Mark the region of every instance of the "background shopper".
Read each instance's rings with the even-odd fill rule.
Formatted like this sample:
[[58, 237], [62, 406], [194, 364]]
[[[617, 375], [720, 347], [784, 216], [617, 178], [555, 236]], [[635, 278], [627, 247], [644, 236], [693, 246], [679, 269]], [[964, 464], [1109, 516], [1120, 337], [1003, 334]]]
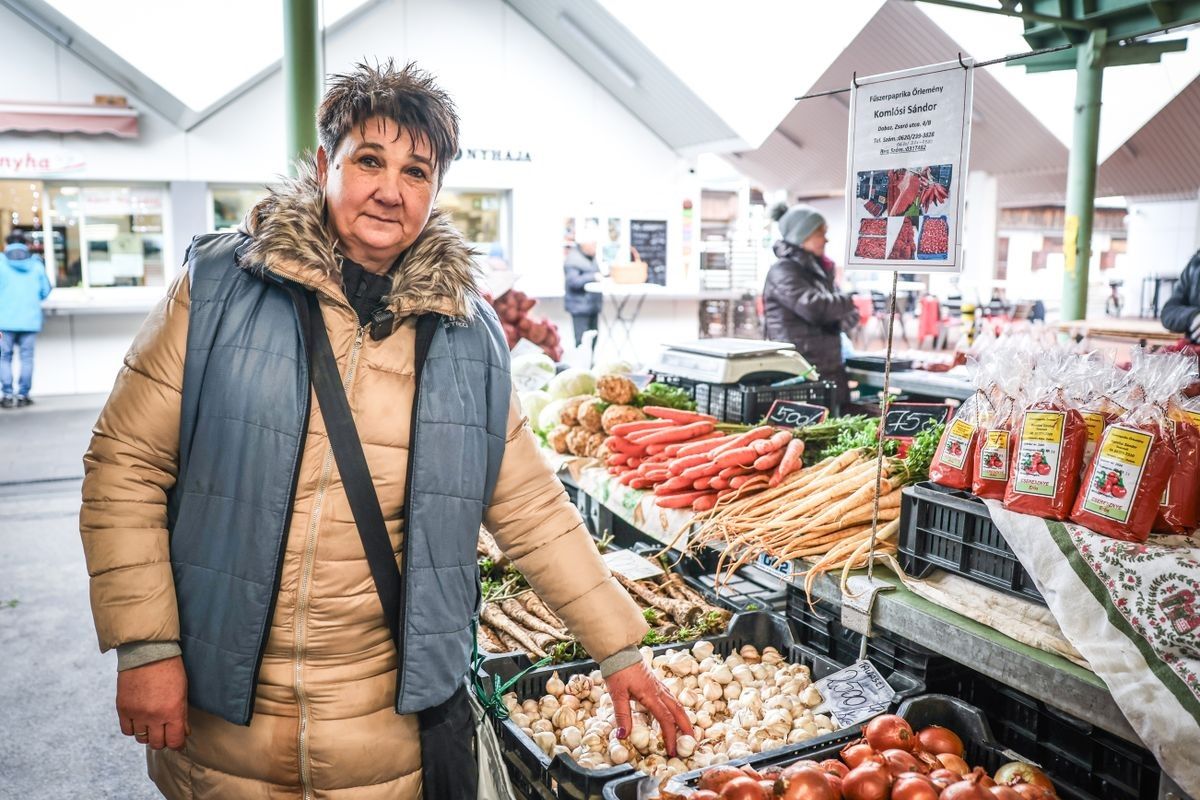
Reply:
[[[30, 405], [36, 335], [42, 330], [43, 316], [41, 304], [52, 290], [42, 258], [32, 254], [22, 232], [15, 231], [7, 237], [4, 252], [0, 259], [0, 334], [0, 401], [0, 408], [10, 408]], [[13, 353], [19, 354], [20, 370], [14, 393]]]
[[1168, 330], [1180, 333], [1193, 345], [1200, 345], [1200, 250], [1190, 260], [1181, 274], [1170, 299], [1164, 305], [1160, 314], [1162, 323]]
[[598, 331], [598, 320], [603, 298], [599, 292], [587, 292], [584, 287], [587, 283], [600, 280], [600, 268], [596, 260], [597, 244], [594, 231], [582, 230], [575, 243], [568, 248], [564, 263], [565, 290], [564, 301], [565, 310], [572, 317], [576, 347], [581, 345], [583, 334], [588, 331]]
[[825, 256], [827, 224], [820, 212], [811, 206], [800, 204], [784, 210], [777, 208], [781, 238], [773, 247], [778, 259], [768, 272], [763, 292], [764, 334], [767, 340], [793, 343], [797, 349], [819, 372], [821, 379], [833, 381], [838, 385], [838, 401], [844, 404], [849, 400], [840, 334], [852, 331], [858, 324], [858, 313], [850, 294], [838, 290], [835, 281], [835, 264]]

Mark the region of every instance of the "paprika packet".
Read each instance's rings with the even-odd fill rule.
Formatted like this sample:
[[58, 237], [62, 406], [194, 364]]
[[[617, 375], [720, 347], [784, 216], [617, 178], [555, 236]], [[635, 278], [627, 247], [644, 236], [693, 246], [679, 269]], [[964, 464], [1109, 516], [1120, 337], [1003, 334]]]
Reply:
[[1152, 530], [1157, 532], [1187, 535], [1195, 531], [1200, 524], [1200, 413], [1183, 411], [1177, 414], [1169, 412], [1167, 427], [1176, 457], [1176, 465], [1162, 498]]
[[978, 392], [962, 404], [952, 420], [945, 427], [929, 469], [930, 480], [940, 485], [962, 490], [970, 489], [972, 484], [972, 470], [979, 429], [979, 406], [982, 401]]
[[1060, 400], [1041, 400], [1029, 406], [1021, 416], [1014, 432], [1013, 461], [1002, 504], [1008, 509], [1049, 519], [1064, 520], [1070, 515], [1079, 483], [1080, 468], [1086, 443], [1086, 425], [1078, 411], [1069, 408]]
[[1085, 481], [1078, 495], [1070, 519], [1094, 531], [1120, 540], [1142, 542], [1147, 540], [1176, 462], [1175, 452], [1170, 445], [1164, 425], [1154, 422], [1132, 423], [1127, 415], [1104, 431], [1095, 454], [1085, 474]]
[[1003, 499], [1009, 478], [1012, 455], [1012, 440], [1011, 431], [1005, 426], [988, 427], [981, 430], [978, 447], [976, 448], [973, 467], [971, 491], [980, 498]]

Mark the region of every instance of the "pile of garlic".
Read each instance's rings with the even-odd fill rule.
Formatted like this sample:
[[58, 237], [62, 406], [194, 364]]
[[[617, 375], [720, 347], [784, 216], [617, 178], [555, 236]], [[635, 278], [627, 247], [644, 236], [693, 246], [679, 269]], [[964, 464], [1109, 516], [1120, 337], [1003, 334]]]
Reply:
[[547, 756], [570, 755], [583, 769], [599, 769], [627, 763], [659, 779], [804, 741], [835, 729], [828, 715], [811, 713], [822, 702], [806, 666], [789, 664], [775, 648], [747, 646], [723, 659], [714, 653], [712, 642], [696, 641], [689, 650], [669, 650], [655, 656], [649, 648], [642, 648], [643, 657], [684, 708], [697, 737], [681, 736], [677, 741], [677, 757], [668, 758], [658, 725], [639, 702], [634, 705], [633, 728], [626, 739], [614, 738], [615, 719], [613, 706], [599, 671], [575, 675], [565, 684], [556, 673], [548, 680], [544, 697], [519, 701], [514, 692], [503, 696], [512, 720]]

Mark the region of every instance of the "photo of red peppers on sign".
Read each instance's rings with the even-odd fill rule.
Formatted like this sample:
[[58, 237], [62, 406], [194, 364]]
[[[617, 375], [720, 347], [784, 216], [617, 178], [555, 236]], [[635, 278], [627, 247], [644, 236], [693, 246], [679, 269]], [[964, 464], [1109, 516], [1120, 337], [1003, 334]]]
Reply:
[[1106, 472], [1101, 471], [1096, 474], [1094, 480], [1094, 487], [1099, 493], [1119, 499], [1124, 498], [1127, 494], [1127, 489], [1125, 486], [1123, 474], [1118, 470], [1111, 470]]
[[1020, 470], [1027, 474], [1044, 476], [1049, 474], [1052, 468], [1046, 460], [1044, 451], [1039, 450], [1026, 455], [1020, 466]]
[[914, 258], [916, 253], [915, 228], [913, 217], [904, 217], [888, 258], [894, 260], [910, 260]]
[[887, 232], [887, 219], [881, 219], [863, 218], [860, 222], [859, 235], [878, 236], [885, 236]]
[[891, 217], [917, 213], [918, 209], [916, 204], [921, 188], [922, 177], [918, 173], [908, 169], [890, 170], [888, 185], [888, 213]]
[[855, 254], [856, 257], [871, 259], [885, 259], [886, 237], [880, 236], [860, 236], [858, 239]]
[[932, 217], [926, 216], [922, 218], [919, 242], [917, 252], [922, 255], [939, 256], [945, 256], [948, 252], [948, 222], [946, 216]]
[[928, 213], [932, 207], [945, 203], [949, 197], [949, 192], [948, 188], [950, 165], [940, 165], [932, 167], [927, 167], [922, 170], [920, 176], [920, 189], [918, 199], [922, 213]]

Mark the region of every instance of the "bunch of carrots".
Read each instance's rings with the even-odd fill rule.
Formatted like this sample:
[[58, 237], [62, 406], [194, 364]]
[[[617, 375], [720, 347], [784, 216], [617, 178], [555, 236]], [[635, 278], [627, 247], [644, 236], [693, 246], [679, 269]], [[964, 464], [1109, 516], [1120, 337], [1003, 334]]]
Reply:
[[705, 511], [714, 508], [718, 500], [735, 492], [742, 494], [759, 489], [777, 486], [789, 475], [801, 469], [804, 444], [789, 431], [763, 426], [746, 429], [735, 426], [719, 426], [716, 418], [708, 415], [648, 405], [642, 410], [653, 419], [615, 426], [605, 444], [609, 454], [606, 460], [610, 473], [619, 476], [619, 482], [636, 489], [653, 490], [659, 507]]

